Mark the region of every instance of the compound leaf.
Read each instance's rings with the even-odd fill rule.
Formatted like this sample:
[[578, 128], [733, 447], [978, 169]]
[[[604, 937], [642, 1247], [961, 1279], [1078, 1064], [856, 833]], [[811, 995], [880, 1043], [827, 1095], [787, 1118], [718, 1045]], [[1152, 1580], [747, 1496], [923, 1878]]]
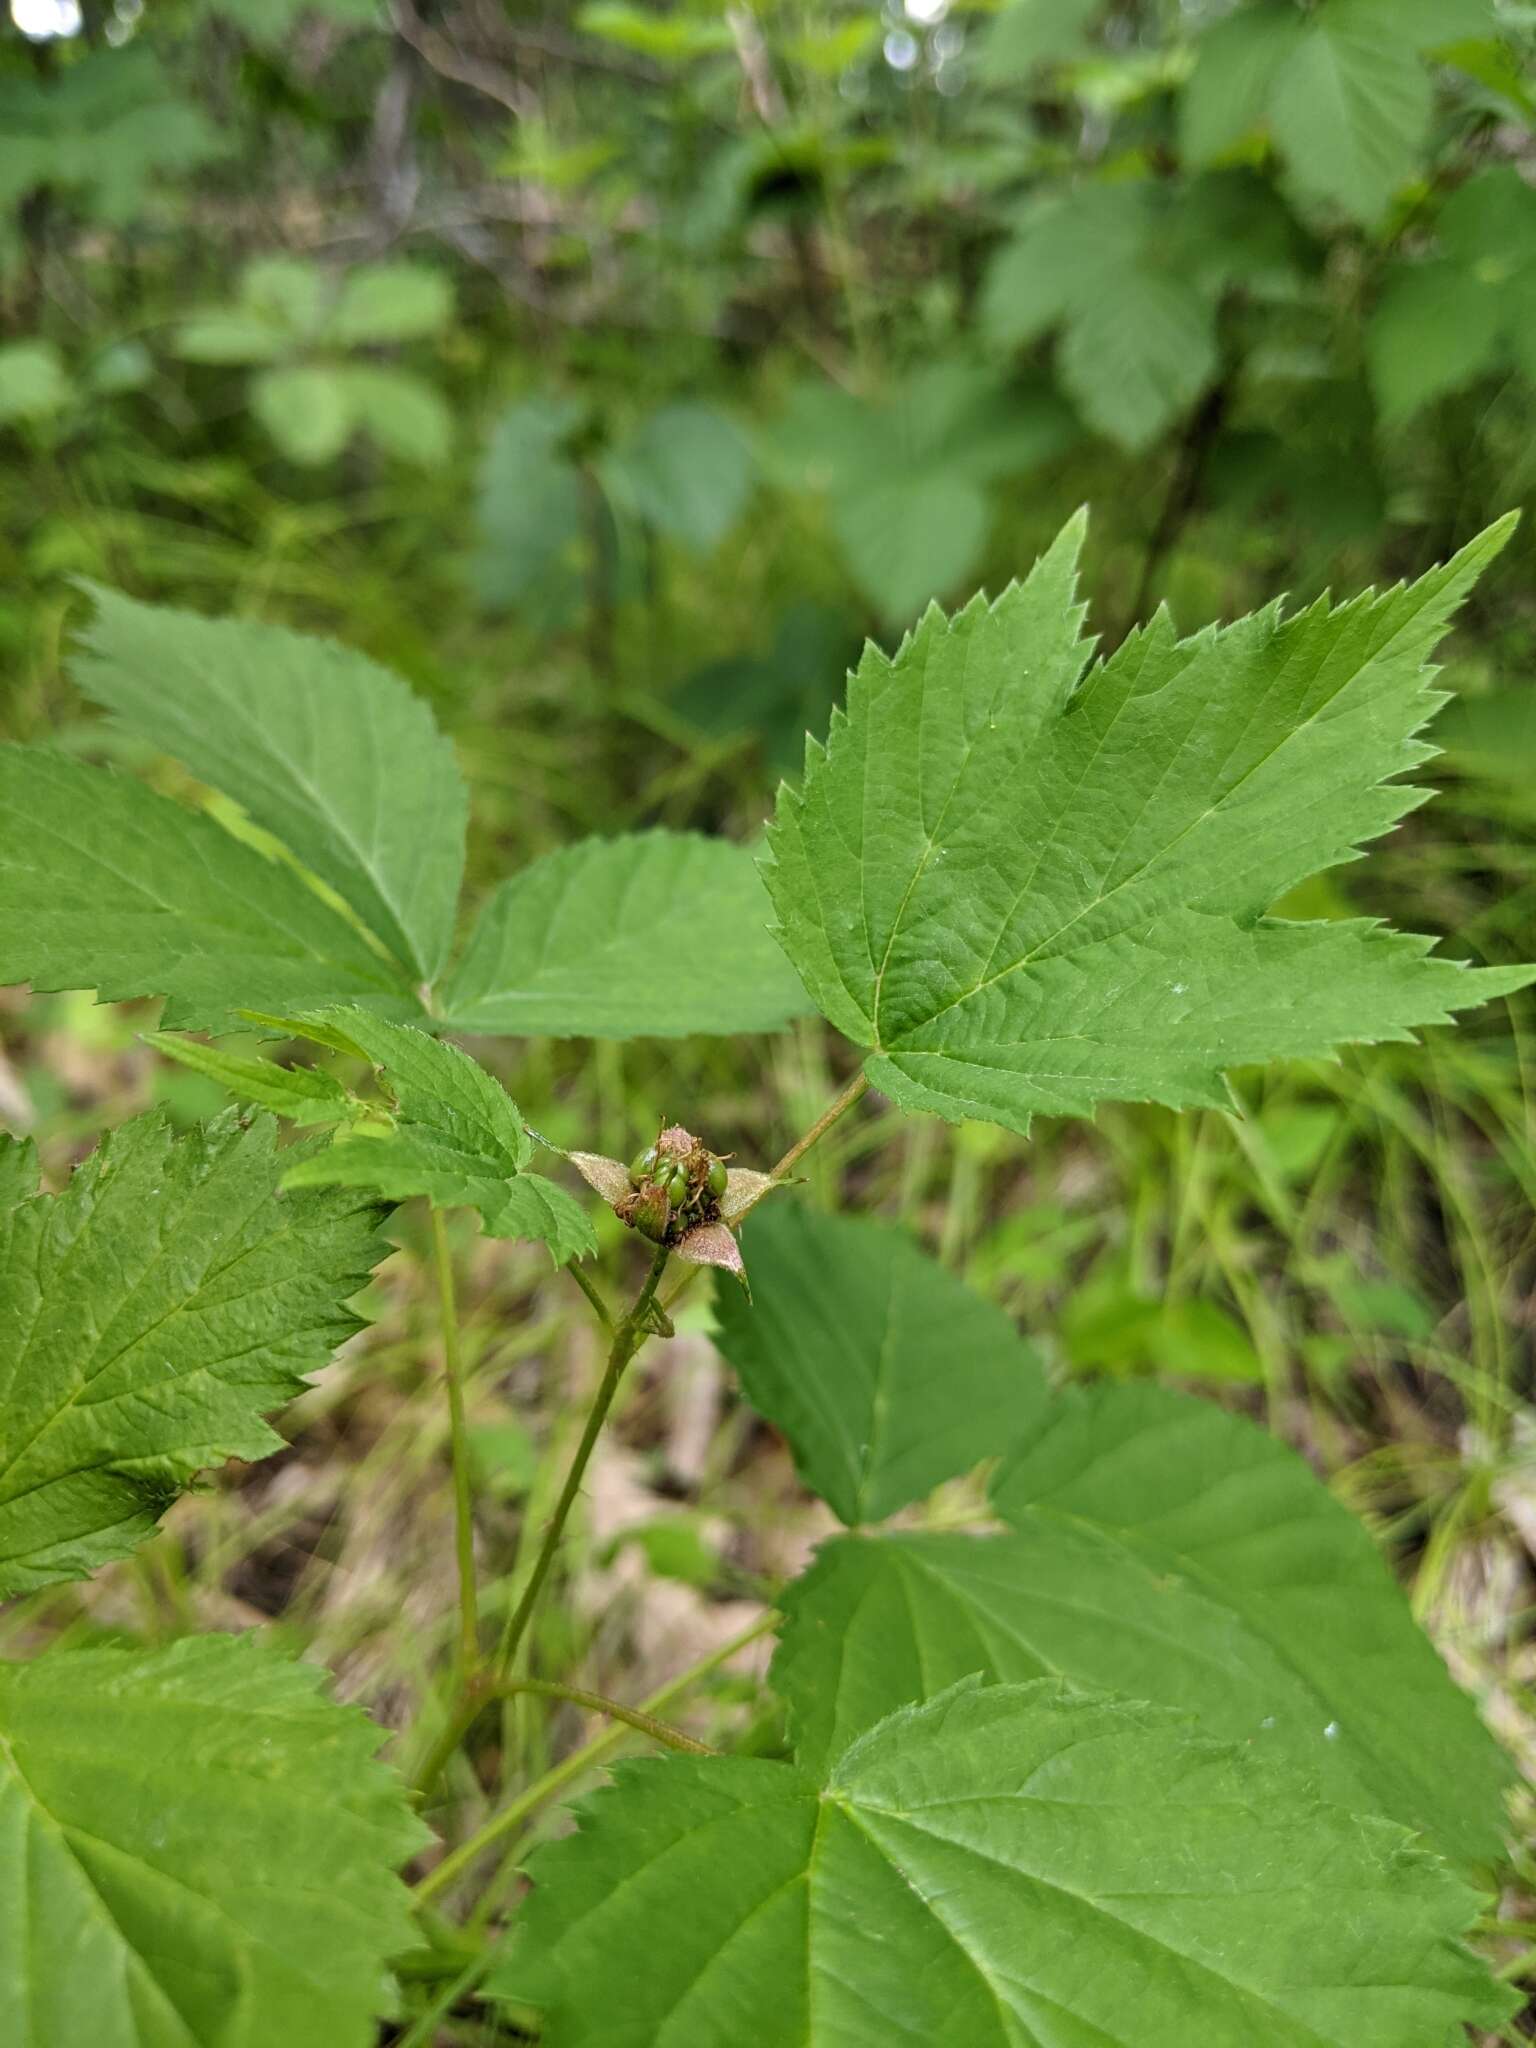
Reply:
[[801, 1757], [817, 1763], [902, 1702], [974, 1672], [1011, 1682], [1051, 1674], [1197, 1713], [1207, 1731], [1265, 1752], [1315, 1780], [1329, 1799], [1421, 1829], [1438, 1849], [1472, 1865], [1498, 1856], [1509, 1765], [1419, 1629], [1367, 1533], [1283, 1444], [1213, 1404], [1150, 1385], [1077, 1391], [1061, 1399], [994, 1480], [994, 1503], [1014, 1528], [1008, 1535], [920, 1534], [834, 1541], [783, 1598], [788, 1620], [773, 1679], [788, 1701]]
[[787, 1437], [802, 1478], [848, 1525], [878, 1521], [1022, 1437], [1043, 1405], [1045, 1392], [1039, 1360], [1005, 1315], [928, 1259], [904, 1233], [879, 1222], [822, 1215], [795, 1204], [767, 1204], [749, 1223], [742, 1243], [754, 1286], [753, 1306], [737, 1288], [716, 1288], [717, 1343], [739, 1374], [749, 1401]]
[[979, 598], [950, 620], [933, 607], [893, 658], [868, 648], [825, 747], [810, 746], [803, 789], [781, 789], [766, 871], [780, 938], [824, 1016], [868, 1052], [868, 1078], [900, 1105], [1027, 1130], [1032, 1113], [1086, 1114], [1102, 1099], [1222, 1106], [1228, 1069], [1283, 1056], [1329, 1056], [1344, 1042], [1392, 1039], [1531, 980], [1533, 969], [1474, 969], [1429, 957], [1431, 943], [1363, 921], [1297, 923], [1265, 914], [1290, 886], [1353, 855], [1423, 797], [1387, 779], [1427, 758], [1415, 735], [1440, 702], [1425, 663], [1456, 605], [1511, 530], [1508, 519], [1413, 585], [1284, 617], [1276, 605], [1234, 626], [1178, 640], [1164, 612], [1090, 672], [1074, 586], [1081, 520], [1073, 522], [1028, 578], [992, 605]]
[[387, 1960], [412, 1942], [410, 1897], [393, 1872], [428, 1839], [393, 1775], [372, 1759], [382, 1735], [362, 1714], [322, 1695], [319, 1671], [233, 1637], [211, 1635], [152, 1652], [55, 1651], [27, 1664], [0, 1664], [0, 1892], [10, 1907], [0, 1919], [0, 2033], [12, 2048], [58, 2048], [72, 2042], [174, 2048], [217, 2042], [223, 2048], [366, 2048], [389, 2004]]
[[69, 191], [95, 219], [127, 225], [143, 217], [149, 184], [164, 175], [188, 172], [228, 152], [229, 146], [202, 108], [177, 93], [156, 56], [145, 46], [122, 50], [99, 49], [44, 75], [18, 71], [0, 79], [0, 132], [6, 139], [0, 163], [0, 202], [8, 211], [31, 189], [45, 185]]
[[232, 1112], [177, 1139], [157, 1115], [141, 1117], [108, 1135], [58, 1196], [33, 1196], [0, 1218], [0, 1598], [78, 1576], [132, 1551], [194, 1474], [231, 1456], [262, 1458], [282, 1443], [262, 1417], [286, 1401], [360, 1323], [345, 1307], [384, 1252], [375, 1205], [337, 1194], [279, 1196], [275, 1125], [266, 1117], [244, 1129]]
[[588, 839], [537, 860], [498, 887], [485, 904], [461, 959], [449, 973], [439, 996], [445, 1029], [471, 1033], [625, 1038], [776, 1030], [807, 1007], [804, 994], [768, 934], [769, 904], [749, 853], [730, 842], [658, 830], [609, 840]]
[[542, 1176], [525, 1170], [534, 1149], [516, 1105], [493, 1076], [465, 1053], [426, 1034], [353, 1007], [282, 1020], [284, 1027], [324, 1044], [342, 1044], [370, 1061], [381, 1073], [399, 1111], [393, 1130], [376, 1134], [365, 1127], [343, 1129], [331, 1145], [307, 1155], [285, 1178], [286, 1187], [342, 1185], [371, 1189], [392, 1202], [422, 1195], [438, 1208], [474, 1207], [492, 1236], [534, 1239], [546, 1243], [556, 1264], [597, 1248], [591, 1222], [569, 1194]]
[[269, 624], [211, 619], [139, 603], [107, 590], [93, 589], [96, 611], [71, 670], [78, 685], [125, 728], [183, 762], [193, 774], [235, 800], [344, 900], [416, 981], [433, 979], [447, 958], [463, 865], [467, 797], [451, 744], [439, 731], [427, 705], [398, 677], [351, 648]]
[[1043, 1683], [960, 1689], [884, 1720], [821, 1773], [759, 1760], [673, 1758], [621, 1764], [615, 1786], [584, 1803], [580, 1833], [537, 1851], [512, 1951], [489, 1984], [493, 1993], [543, 2007], [547, 2048], [736, 2048], [748, 2029], [755, 2048], [1019, 2047], [1028, 2042], [1099, 2048], [1124, 2041], [1129, 2001], [1138, 2048], [1261, 2041], [1268, 2048], [1389, 2048], [1447, 2038], [1461, 2020], [1494, 2023], [1515, 2002], [1459, 1940], [1478, 1898], [1394, 1824], [1325, 1805], [1258, 1754], [1202, 1739], [1181, 1716]]
[[407, 978], [296, 873], [223, 830], [212, 818], [156, 793], [132, 778], [90, 766], [44, 748], [0, 746], [0, 985], [28, 981], [39, 990], [94, 988], [105, 1002], [157, 995], [167, 997], [163, 1023], [176, 1028], [219, 1028], [243, 1004], [307, 1005], [349, 1000], [366, 1002], [395, 1016], [421, 1015], [420, 1001]]

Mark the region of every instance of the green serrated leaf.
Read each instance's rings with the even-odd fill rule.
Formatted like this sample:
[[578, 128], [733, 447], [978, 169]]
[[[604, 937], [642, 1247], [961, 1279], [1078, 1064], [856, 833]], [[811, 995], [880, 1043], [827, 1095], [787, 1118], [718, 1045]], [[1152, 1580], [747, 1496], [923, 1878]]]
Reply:
[[716, 1287], [717, 1340], [754, 1407], [785, 1433], [802, 1479], [849, 1525], [880, 1520], [1022, 1437], [1044, 1404], [1045, 1390], [1039, 1359], [1006, 1316], [927, 1259], [904, 1233], [877, 1222], [819, 1214], [800, 1205], [775, 1202], [754, 1215], [742, 1238], [754, 1289], [753, 1305], [733, 1286]]
[[1010, 1682], [1050, 1674], [1196, 1713], [1209, 1733], [1252, 1746], [1313, 1779], [1329, 1799], [1421, 1829], [1437, 1849], [1473, 1866], [1499, 1856], [1510, 1766], [1425, 1639], [1366, 1532], [1284, 1445], [1212, 1404], [1150, 1385], [1074, 1391], [1053, 1403], [1046, 1420], [1000, 1470], [992, 1491], [1012, 1535], [916, 1534], [836, 1540], [781, 1599], [788, 1620], [772, 1676], [789, 1705], [799, 1753], [815, 1765], [910, 1697], [927, 1694], [973, 1672]]
[[1512, 530], [1508, 519], [1414, 585], [1284, 617], [1276, 606], [1236, 625], [1179, 641], [1165, 613], [1090, 671], [1074, 584], [1082, 521], [1074, 521], [1028, 579], [990, 606], [979, 598], [951, 621], [932, 609], [893, 659], [868, 649], [825, 748], [811, 748], [803, 790], [781, 789], [766, 872], [782, 942], [824, 1015], [867, 1052], [870, 1081], [902, 1106], [996, 1121], [1023, 1134], [1033, 1113], [1086, 1114], [1102, 1099], [1222, 1106], [1228, 1069], [1280, 1057], [1330, 1056], [1341, 1043], [1390, 1039], [1527, 983], [1536, 969], [1476, 969], [1430, 957], [1430, 943], [1363, 921], [1292, 923], [1265, 914], [1288, 888], [1345, 859], [1423, 798], [1389, 779], [1427, 758], [1416, 734], [1440, 701], [1425, 662], [1466, 590]]
[[232, 1113], [176, 1139], [157, 1115], [143, 1116], [109, 1134], [60, 1195], [25, 1201], [0, 1220], [0, 1598], [85, 1574], [103, 1562], [129, 1554], [194, 1474], [231, 1456], [262, 1458], [282, 1443], [262, 1418], [290, 1398], [360, 1322], [344, 1308], [384, 1252], [375, 1205], [333, 1195], [279, 1196], [275, 1125], [265, 1117], [246, 1129]]
[[212, 821], [132, 779], [38, 747], [0, 748], [0, 984], [29, 982], [39, 990], [94, 988], [104, 1002], [163, 994], [168, 1028], [217, 1030], [244, 1004], [305, 1006], [340, 1001], [362, 1001], [399, 1018], [422, 1014], [420, 1002], [407, 978], [290, 868], [269, 859]]
[[547, 2048], [735, 2048], [748, 2028], [755, 2048], [888, 2048], [897, 2039], [936, 2048], [1017, 2048], [1035, 2042], [1098, 2048], [1125, 2041], [1129, 2012], [1137, 2048], [1261, 2042], [1268, 2048], [1391, 2048], [1445, 2038], [1461, 2022], [1496, 2024], [1516, 2000], [1460, 1942], [1479, 1898], [1396, 1826], [1317, 1803], [1309, 1788], [1249, 1751], [1204, 1740], [1183, 1717], [1046, 1683], [962, 1688], [889, 1717], [822, 1773], [756, 1760], [673, 1758], [619, 1765], [616, 1786], [585, 1802], [580, 1833], [537, 1851], [510, 1955], [488, 1982], [491, 1993], [543, 2007]]
[[282, 1021], [288, 1029], [323, 1043], [357, 1047], [380, 1071], [399, 1111], [396, 1128], [385, 1136], [345, 1129], [330, 1146], [309, 1155], [283, 1178], [285, 1187], [350, 1186], [372, 1189], [392, 1202], [422, 1195], [438, 1208], [477, 1208], [490, 1235], [544, 1241], [557, 1265], [597, 1249], [591, 1221], [569, 1194], [543, 1176], [525, 1170], [534, 1150], [519, 1109], [492, 1075], [462, 1051], [413, 1028], [395, 1025], [360, 1009], [335, 1009]]
[[[452, 751], [426, 704], [398, 677], [351, 648], [272, 625], [248, 621], [214, 621], [92, 588], [95, 612], [70, 671], [84, 693], [113, 713], [118, 725], [182, 761], [197, 777], [233, 799], [344, 900], [414, 980], [432, 980], [441, 969], [451, 940], [464, 858], [467, 794]], [[271, 1004], [279, 992], [256, 988], [249, 998]]]
[[40, 1187], [40, 1170], [36, 1145], [31, 1138], [21, 1138], [9, 1133], [0, 1133], [0, 1214], [15, 1208], [17, 1204], [35, 1197]]
[[320, 1671], [234, 1637], [212, 1635], [153, 1652], [55, 1651], [28, 1664], [0, 1664], [0, 1893], [15, 1906], [0, 1917], [0, 2036], [13, 2048], [64, 2048], [65, 2043], [123, 2044], [123, 2048], [273, 2048], [366, 2048], [390, 2002], [386, 1964], [413, 1940], [409, 1895], [393, 1872], [429, 1839], [394, 1776], [373, 1760], [382, 1732], [354, 1708], [337, 1706], [320, 1691]]
[[345, 1089], [325, 1071], [309, 1068], [283, 1068], [270, 1061], [250, 1058], [168, 1033], [146, 1033], [145, 1039], [163, 1054], [227, 1088], [240, 1102], [249, 1103], [300, 1125], [328, 1125], [347, 1120], [359, 1107]]
[[804, 995], [768, 936], [769, 905], [748, 852], [729, 842], [657, 830], [610, 840], [588, 839], [544, 857], [501, 884], [484, 905], [463, 955], [447, 976], [438, 998], [446, 1029], [460, 1032], [621, 1038], [776, 1030], [806, 1007]]

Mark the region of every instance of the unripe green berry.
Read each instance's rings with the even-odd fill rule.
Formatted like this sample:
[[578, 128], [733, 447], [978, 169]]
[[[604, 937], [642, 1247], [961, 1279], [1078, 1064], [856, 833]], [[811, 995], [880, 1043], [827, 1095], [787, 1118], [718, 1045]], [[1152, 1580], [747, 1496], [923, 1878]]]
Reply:
[[712, 1157], [708, 1170], [707, 1183], [710, 1194], [718, 1200], [725, 1194], [728, 1184], [727, 1170], [722, 1160]]
[[631, 1162], [629, 1170], [632, 1182], [638, 1184], [650, 1176], [656, 1166], [658, 1157], [657, 1148], [653, 1145], [635, 1156]]
[[674, 1207], [681, 1205], [688, 1198], [689, 1184], [686, 1173], [679, 1169], [674, 1171], [667, 1185], [667, 1195]]

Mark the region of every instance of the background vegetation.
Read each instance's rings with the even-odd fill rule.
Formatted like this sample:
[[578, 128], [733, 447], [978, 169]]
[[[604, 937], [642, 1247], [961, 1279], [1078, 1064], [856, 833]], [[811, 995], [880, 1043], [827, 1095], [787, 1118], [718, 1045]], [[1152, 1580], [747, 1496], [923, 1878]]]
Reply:
[[[1481, 0], [1051, 0], [548, 6], [513, 0], [15, 0], [0, 46], [0, 642], [5, 734], [117, 759], [127, 743], [91, 722], [64, 669], [81, 576], [166, 602], [325, 629], [403, 670], [453, 733], [474, 788], [477, 886], [579, 834], [658, 822], [752, 837], [865, 634], [892, 646], [926, 601], [1002, 586], [1088, 500], [1094, 623], [1109, 645], [1164, 598], [1182, 625], [1417, 572], [1531, 493], [1536, 452], [1536, 8]], [[1037, 1334], [1057, 1373], [1161, 1374], [1268, 1417], [1380, 1531], [1447, 1657], [1518, 1753], [1531, 1760], [1536, 1461], [1529, 1401], [1536, 1298], [1527, 998], [1441, 1034], [1239, 1087], [1243, 1116], [1118, 1109], [1020, 1144], [992, 1127], [907, 1123], [875, 1106], [815, 1154], [812, 1182], [900, 1220]], [[433, 1682], [452, 1638], [443, 1417], [422, 1365], [433, 1344], [386, 1268], [364, 1333], [297, 1409], [292, 1451], [181, 1504], [143, 1559], [0, 1615], [0, 1644], [272, 1622], [395, 1725]], [[699, 1308], [694, 1339], [626, 1388], [620, 1438], [595, 1473], [574, 1580], [541, 1620], [551, 1654], [628, 1698], [745, 1630], [822, 1529], [779, 1445], [734, 1404]], [[1376, 912], [1495, 963], [1536, 948], [1536, 530], [1529, 521], [1480, 588], [1445, 675], [1443, 793], [1395, 834], [1360, 887], [1346, 868], [1306, 895], [1306, 913]], [[627, 1157], [666, 1113], [749, 1158], [773, 1158], [842, 1079], [819, 1025], [771, 1041], [481, 1048], [552, 1137]], [[478, 1243], [467, 1312], [474, 1429], [501, 1518], [486, 1565], [504, 1589], [546, 1504], [528, 1498], [536, 1447], [572, 1434], [594, 1369], [586, 1328], [549, 1297], [537, 1248]], [[157, 1099], [188, 1119], [224, 1097], [142, 1045], [154, 1011], [6, 995], [0, 1117], [39, 1136], [54, 1186], [100, 1128]], [[742, 1709], [730, 1665], [685, 1711], [705, 1735]], [[1523, 1975], [1526, 1893], [1511, 1888], [1505, 1967]], [[402, 2039], [469, 2039], [438, 2028], [426, 1994]]]

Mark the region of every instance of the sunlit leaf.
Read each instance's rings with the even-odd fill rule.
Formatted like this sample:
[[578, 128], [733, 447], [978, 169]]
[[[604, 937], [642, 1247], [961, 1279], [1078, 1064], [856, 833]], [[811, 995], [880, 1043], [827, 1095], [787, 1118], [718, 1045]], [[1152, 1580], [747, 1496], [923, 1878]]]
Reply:
[[57, 2048], [90, 2042], [133, 2048], [272, 2048], [366, 2048], [393, 2002], [386, 1966], [413, 1938], [409, 1896], [393, 1872], [427, 1840], [396, 1778], [372, 1759], [382, 1735], [356, 1708], [336, 1705], [320, 1691], [320, 1671], [235, 1637], [211, 1635], [157, 1651], [57, 1650], [28, 1664], [0, 1664], [0, 1893], [12, 1906], [0, 1919], [0, 2034], [12, 2048]]
[[83, 764], [45, 748], [0, 747], [0, 984], [29, 982], [39, 990], [93, 988], [105, 1002], [159, 994], [168, 998], [162, 1022], [173, 1028], [218, 1029], [240, 1006], [305, 1006], [363, 1000], [396, 1017], [422, 1014], [412, 982], [289, 867], [266, 857], [203, 814], [158, 794], [131, 777]]
[[878, 1521], [1021, 1438], [1045, 1400], [1039, 1360], [1006, 1317], [926, 1258], [904, 1234], [878, 1222], [822, 1214], [783, 1201], [767, 1206], [748, 1224], [743, 1243], [755, 1294], [751, 1307], [733, 1288], [717, 1290], [718, 1343], [740, 1376], [747, 1399], [787, 1437], [802, 1478], [848, 1525]]
[[747, 850], [722, 840], [657, 831], [610, 840], [587, 839], [537, 861], [502, 883], [484, 905], [463, 955], [447, 975], [439, 998], [446, 1029], [468, 1033], [626, 1038], [775, 1030], [806, 1007], [804, 993], [768, 935], [769, 903]]
[[181, 760], [195, 775], [237, 802], [344, 899], [415, 980], [430, 980], [441, 969], [451, 939], [462, 866], [467, 797], [451, 748], [428, 709], [401, 679], [348, 647], [260, 622], [219, 621], [143, 604], [99, 588], [92, 591], [96, 610], [71, 669], [76, 682], [126, 729]]
[[330, 1145], [311, 1152], [284, 1177], [287, 1187], [348, 1186], [370, 1189], [391, 1202], [422, 1195], [438, 1208], [471, 1207], [479, 1211], [489, 1235], [543, 1241], [557, 1264], [595, 1249], [593, 1226], [567, 1191], [527, 1168], [534, 1149], [518, 1108], [493, 1076], [465, 1053], [417, 1029], [396, 1025], [362, 1010], [339, 1008], [282, 1021], [295, 1033], [353, 1049], [377, 1067], [397, 1112], [391, 1129], [376, 1132], [365, 1125], [344, 1128]]
[[332, 1194], [279, 1196], [275, 1126], [266, 1118], [245, 1129], [232, 1113], [176, 1139], [154, 1114], [110, 1133], [59, 1194], [24, 1200], [0, 1221], [0, 1598], [76, 1576], [132, 1551], [194, 1474], [229, 1457], [261, 1458], [282, 1445], [266, 1420], [359, 1324], [345, 1308], [384, 1251], [374, 1204]]
[[1274, 606], [1234, 626], [1180, 641], [1165, 613], [1091, 669], [1074, 590], [1081, 522], [1074, 522], [1023, 584], [948, 619], [932, 609], [892, 660], [870, 647], [823, 749], [810, 754], [803, 790], [781, 790], [767, 872], [782, 941], [828, 1020], [866, 1051], [869, 1079], [902, 1106], [986, 1118], [1026, 1133], [1032, 1113], [1086, 1114], [1102, 1099], [1221, 1106], [1227, 1069], [1282, 1057], [1326, 1056], [1344, 1042], [1390, 1040], [1529, 981], [1532, 969], [1476, 969], [1431, 957], [1430, 943], [1364, 921], [1292, 922], [1267, 914], [1289, 887], [1351, 856], [1422, 798], [1392, 778], [1427, 758], [1417, 734], [1439, 702], [1426, 662], [1457, 603], [1511, 530], [1508, 519], [1416, 584], [1332, 608], [1325, 599], [1288, 619]]
[[[814, 1763], [899, 1706], [975, 1672], [1007, 1681], [1053, 1675], [1191, 1711], [1207, 1731], [1273, 1757], [1343, 1805], [1383, 1812], [1467, 1864], [1491, 1864], [1502, 1840], [1509, 1765], [1427, 1641], [1365, 1531], [1284, 1445], [1211, 1403], [1144, 1384], [1060, 1396], [1007, 1457], [993, 1484], [994, 1501], [1013, 1534], [921, 1533], [838, 1539], [782, 1597], [788, 1620], [773, 1679], [788, 1700], [800, 1753]], [[933, 1350], [929, 1366], [942, 1384], [943, 1352]]]
[[1247, 1748], [1219, 1746], [1167, 1711], [1074, 1693], [1052, 1682], [953, 1691], [924, 1707], [900, 1710], [820, 1771], [756, 1760], [678, 1757], [619, 1765], [616, 1785], [585, 1803], [578, 1834], [537, 1851], [511, 1952], [489, 1981], [491, 1993], [542, 2008], [546, 2048], [663, 2043], [732, 2048], [748, 2034], [757, 2048], [887, 2048], [897, 2039], [937, 2048], [1014, 2048], [1041, 2041], [1086, 2048], [1123, 2041], [1131, 2007], [1136, 2048], [1264, 2041], [1266, 2048], [1402, 2048], [1409, 2038], [1440, 2041], [1464, 2021], [1495, 2024], [1517, 2001], [1460, 1942], [1478, 1897], [1392, 1824], [1343, 1813]]

